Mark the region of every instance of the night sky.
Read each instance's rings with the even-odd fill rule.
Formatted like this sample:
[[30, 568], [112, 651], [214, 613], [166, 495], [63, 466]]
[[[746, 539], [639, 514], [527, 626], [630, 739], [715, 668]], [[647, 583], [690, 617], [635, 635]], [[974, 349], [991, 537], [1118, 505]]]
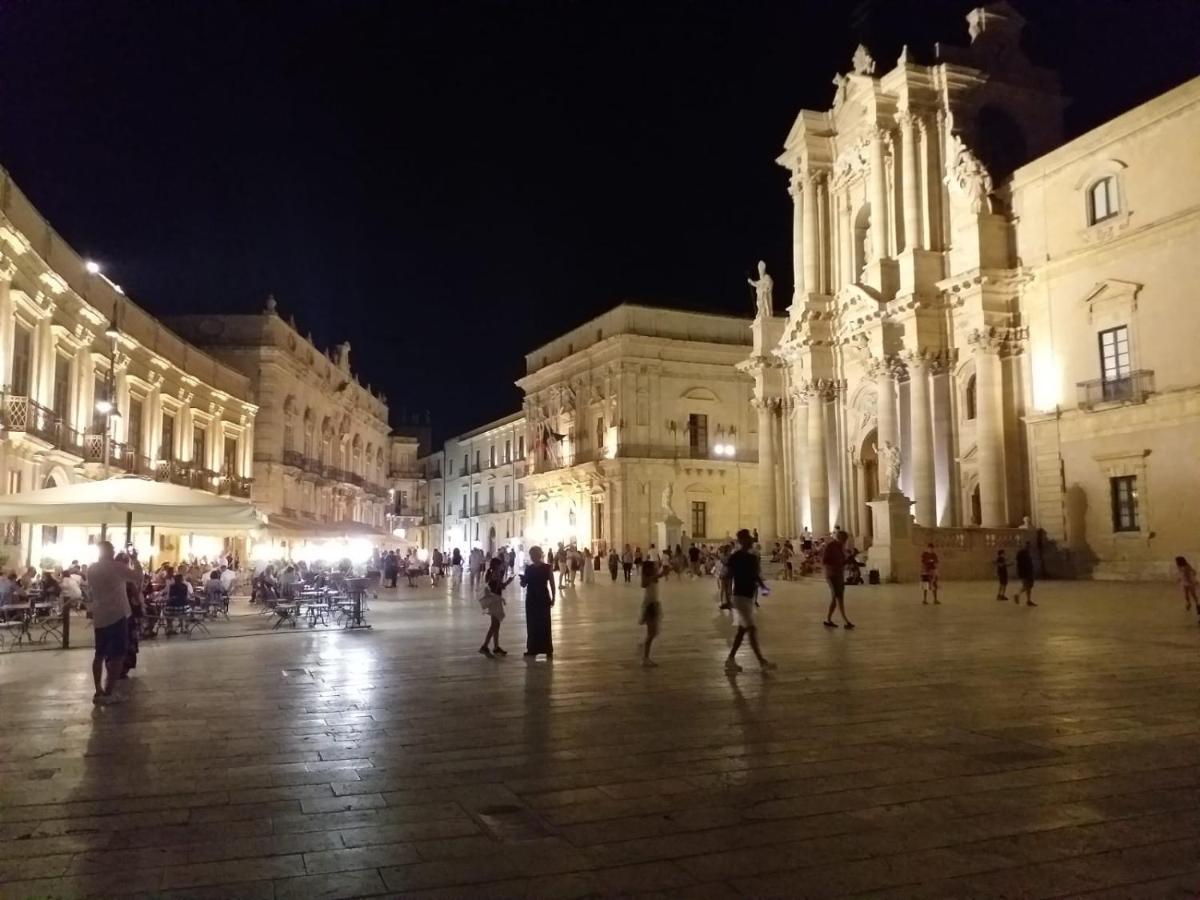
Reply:
[[[799, 108], [829, 106], [834, 72], [847, 71], [854, 46], [865, 37], [884, 72], [904, 42], [924, 62], [935, 40], [965, 44], [968, 2], [893, 0], [861, 3], [739, 0], [523, 0], [343, 2], [190, 0], [7, 0], [0, 4], [0, 162], [74, 248], [103, 262], [106, 272], [151, 313], [259, 311], [268, 292], [324, 347], [349, 338], [359, 377], [387, 392], [393, 416], [429, 410], [440, 438], [517, 409], [524, 353], [623, 300], [752, 315], [746, 273], [763, 256], [777, 279], [777, 298], [790, 296], [790, 207], [785, 174], [773, 161]], [[1063, 76], [1073, 135], [1200, 72], [1200, 3], [1191, 0], [1017, 0], [1027, 19], [1025, 50]]]

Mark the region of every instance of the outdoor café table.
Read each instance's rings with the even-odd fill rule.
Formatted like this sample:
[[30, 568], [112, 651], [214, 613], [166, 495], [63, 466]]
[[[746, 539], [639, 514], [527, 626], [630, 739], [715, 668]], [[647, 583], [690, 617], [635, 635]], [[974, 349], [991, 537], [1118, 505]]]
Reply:
[[18, 646], [27, 638], [32, 644], [33, 640], [29, 627], [32, 614], [31, 604], [27, 602], [6, 604], [0, 607], [0, 619], [18, 623], [17, 640], [16, 642]]
[[271, 630], [277, 629], [286, 622], [290, 622], [294, 628], [301, 613], [301, 604], [297, 601], [281, 601], [275, 605], [273, 611], [277, 618]]

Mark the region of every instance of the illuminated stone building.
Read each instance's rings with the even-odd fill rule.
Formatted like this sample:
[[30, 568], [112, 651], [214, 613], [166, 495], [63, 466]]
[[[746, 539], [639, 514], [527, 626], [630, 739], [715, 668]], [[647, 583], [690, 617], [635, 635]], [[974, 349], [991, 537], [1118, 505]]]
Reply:
[[[143, 311], [93, 263], [83, 260], [61, 239], [4, 170], [0, 170], [0, 435], [0, 491], [12, 493], [120, 474], [137, 474], [239, 498], [250, 498], [256, 409], [248, 377], [188, 343]], [[90, 534], [88, 528], [9, 527], [2, 530], [0, 553], [12, 565], [27, 558], [37, 565], [45, 557], [83, 558]], [[157, 535], [155, 550], [213, 556], [228, 545], [223, 540], [196, 535], [179, 544], [178, 536]], [[134, 541], [147, 552], [151, 549], [147, 530], [137, 529]]]

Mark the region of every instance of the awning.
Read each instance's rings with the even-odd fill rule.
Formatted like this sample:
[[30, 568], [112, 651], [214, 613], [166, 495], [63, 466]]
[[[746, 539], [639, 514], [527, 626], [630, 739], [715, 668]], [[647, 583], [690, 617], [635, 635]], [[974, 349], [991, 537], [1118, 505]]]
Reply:
[[0, 519], [15, 520], [23, 524], [78, 525], [88, 526], [123, 525], [130, 514], [134, 524], [214, 534], [244, 532], [260, 528], [268, 519], [251, 504], [176, 485], [134, 476], [120, 476], [97, 481], [87, 481], [0, 497]]

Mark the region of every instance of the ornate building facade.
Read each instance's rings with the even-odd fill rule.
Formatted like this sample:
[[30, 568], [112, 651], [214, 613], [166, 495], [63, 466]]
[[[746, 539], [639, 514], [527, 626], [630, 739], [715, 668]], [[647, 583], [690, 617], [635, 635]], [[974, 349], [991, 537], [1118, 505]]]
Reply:
[[755, 510], [758, 480], [757, 449], [758, 418], [748, 412], [753, 382], [736, 368], [752, 343], [748, 319], [623, 304], [526, 355], [527, 374], [517, 382], [525, 395], [524, 420], [530, 457], [524, 484], [526, 544], [574, 543], [597, 552], [627, 543], [644, 547], [658, 540], [656, 524], [675, 514], [687, 539], [718, 540], [733, 534]]
[[[4, 170], [0, 170], [0, 418], [0, 491], [13, 493], [120, 474], [137, 474], [239, 498], [250, 498], [253, 463], [254, 423], [258, 412], [247, 377], [184, 341], [138, 307], [92, 263], [83, 260], [55, 232]], [[54, 544], [71, 559], [88, 541], [87, 528], [4, 527], [0, 552], [13, 566], [19, 557], [39, 564]], [[225, 545], [218, 541], [191, 549], [213, 555]], [[157, 550], [179, 549], [170, 537], [159, 535]], [[136, 543], [145, 547], [148, 537], [139, 533]]]
[[350, 368], [350, 346], [342, 343], [334, 354], [321, 351], [291, 323], [279, 317], [274, 299], [270, 298], [259, 315], [179, 316], [168, 320], [175, 329], [245, 375], [261, 410], [254, 438], [254, 502], [270, 515], [271, 527], [282, 540], [359, 537], [374, 539], [385, 537], [391, 500], [389, 478], [390, 429], [386, 399], [361, 383]]
[[[1182, 484], [1164, 474], [1154, 479], [1146, 460], [1170, 446], [1197, 443], [1190, 397], [1198, 379], [1186, 351], [1156, 374], [1149, 353], [1180, 339], [1157, 310], [1184, 314], [1183, 299], [1170, 303], [1195, 265], [1186, 238], [1195, 246], [1196, 162], [1178, 151], [1195, 140], [1194, 86], [1187, 86], [1062, 147], [1061, 103], [1055, 75], [1030, 63], [1020, 48], [1021, 18], [1008, 3], [994, 3], [968, 14], [969, 46], [938, 45], [932, 58], [919, 62], [905, 50], [890, 71], [880, 73], [866, 48], [857, 49], [850, 73], [838, 76], [831, 109], [800, 112], [777, 162], [788, 170], [793, 201], [793, 298], [786, 321], [759, 312], [752, 355], [745, 361], [774, 454], [762, 474], [775, 480], [759, 506], [760, 527], [769, 534], [844, 527], [873, 548], [869, 559], [888, 577], [914, 577], [918, 550], [928, 540], [940, 545], [950, 575], [981, 577], [980, 560], [1000, 547], [1037, 537], [1045, 556], [1066, 571], [1111, 574], [1166, 571], [1170, 541], [1155, 542], [1155, 525], [1170, 526], [1175, 547], [1195, 549], [1196, 520], [1171, 511]], [[1142, 296], [1162, 297], [1151, 313], [1142, 313]], [[1148, 420], [1162, 416], [1172, 425], [1146, 432]], [[1079, 382], [1079, 406], [1066, 400]]]

